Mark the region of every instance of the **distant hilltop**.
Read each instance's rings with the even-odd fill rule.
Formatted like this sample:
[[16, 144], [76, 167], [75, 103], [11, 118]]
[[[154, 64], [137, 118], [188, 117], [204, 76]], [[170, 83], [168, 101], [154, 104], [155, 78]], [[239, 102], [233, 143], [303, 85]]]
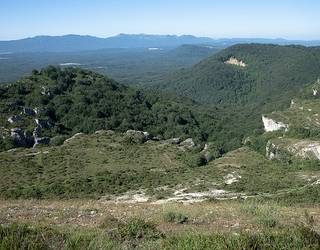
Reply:
[[310, 41], [302, 40], [288, 40], [279, 38], [275, 39], [259, 38], [230, 38], [214, 39], [207, 37], [198, 37], [190, 35], [183, 35], [179, 36], [175, 35], [161, 35], [139, 34], [121, 34], [114, 36], [105, 38], [101, 38], [93, 36], [83, 35], [46, 36], [38, 36], [34, 37], [8, 41], [0, 41], [0, 53], [34, 52], [65, 52], [102, 49], [111, 48], [154, 48], [175, 47], [186, 44], [204, 44], [225, 47], [241, 43], [258, 43], [269, 44], [288, 45], [290, 44], [308, 46], [316, 46], [320, 45], [320, 40], [314, 40]]

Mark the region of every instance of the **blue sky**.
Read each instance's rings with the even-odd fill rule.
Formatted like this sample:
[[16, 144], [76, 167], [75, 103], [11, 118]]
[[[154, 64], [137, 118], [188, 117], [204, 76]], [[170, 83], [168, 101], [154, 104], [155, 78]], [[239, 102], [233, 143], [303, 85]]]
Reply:
[[103, 37], [111, 36], [120, 33], [179, 34], [191, 34], [199, 36], [207, 36], [215, 38], [228, 37], [257, 37], [299, 39], [320, 39], [320, 0], [0, 0], [0, 40], [5, 40], [42, 35], [85, 34]]

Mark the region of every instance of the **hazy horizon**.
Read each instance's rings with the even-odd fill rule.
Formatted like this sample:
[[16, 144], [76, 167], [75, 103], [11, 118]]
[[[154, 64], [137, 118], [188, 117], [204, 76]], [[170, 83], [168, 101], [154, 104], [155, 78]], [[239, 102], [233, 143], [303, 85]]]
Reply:
[[110, 37], [120, 33], [133, 34], [154, 34], [165, 35], [169, 34], [202, 36], [216, 39], [221, 38], [281, 38], [291, 40], [320, 40], [320, 20], [317, 13], [320, 8], [320, 2], [315, 0], [306, 1], [292, 0], [277, 1], [273, 0], [259, 2], [251, 0], [238, 1], [234, 0], [218, 1], [201, 0], [197, 1], [185, 0], [170, 1], [166, 0], [159, 1], [135, 0], [112, 0], [108, 1], [96, 0], [89, 1], [79, 0], [77, 2], [61, 0], [52, 1], [46, 0], [42, 1], [34, 0], [25, 1], [21, 0], [3, 0], [1, 4], [2, 13], [0, 17], [1, 29], [0, 40], [14, 40], [42, 35], [57, 36], [70, 34], [85, 35], [100, 37]]
[[178, 36], [176, 37], [184, 36], [188, 36], [201, 37], [213, 39], [217, 40], [222, 39], [266, 39], [275, 40], [279, 39], [297, 41], [319, 41], [320, 39], [302, 39], [296, 38], [298, 39], [293, 39], [282, 37], [231, 37], [233, 36], [227, 37], [212, 37], [203, 35], [185, 34], [162, 34], [142, 33], [124, 33], [120, 32], [120, 33], [113, 34], [108, 36], [98, 36], [90, 34], [74, 34], [70, 33], [54, 35], [41, 34], [41, 35], [30, 36], [13, 39], [0, 39], [0, 41], [13, 41], [17, 40], [33, 38], [38, 37], [53, 37], [74, 36], [86, 36], [99, 38], [104, 39], [117, 36], [124, 35], [132, 35], [132, 36], [136, 35], [157, 36]]

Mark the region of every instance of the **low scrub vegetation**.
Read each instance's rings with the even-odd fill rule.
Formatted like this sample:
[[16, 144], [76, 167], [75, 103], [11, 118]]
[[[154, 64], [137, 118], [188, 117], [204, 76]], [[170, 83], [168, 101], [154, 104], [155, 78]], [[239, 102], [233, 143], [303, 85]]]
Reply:
[[164, 235], [159, 232], [153, 224], [147, 223], [138, 219], [134, 219], [126, 224], [107, 234], [102, 230], [93, 231], [80, 229], [64, 232], [54, 229], [46, 227], [32, 227], [25, 225], [12, 225], [0, 226], [0, 249], [32, 249], [34, 250], [47, 249], [131, 249], [135, 248], [142, 249], [177, 249], [181, 250], [190, 249], [292, 249], [319, 249], [320, 241], [320, 235], [315, 231], [308, 227], [302, 226], [298, 226], [294, 228], [287, 228], [279, 232], [273, 232], [269, 230], [256, 233], [248, 233], [242, 232], [238, 234], [210, 233], [211, 234], [191, 233], [185, 233], [177, 235]]

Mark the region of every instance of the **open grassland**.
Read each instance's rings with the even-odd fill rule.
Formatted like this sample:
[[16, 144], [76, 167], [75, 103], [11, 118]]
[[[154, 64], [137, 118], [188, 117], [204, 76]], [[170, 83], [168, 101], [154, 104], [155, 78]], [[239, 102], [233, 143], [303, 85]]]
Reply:
[[190, 204], [178, 203], [156, 204], [148, 202], [131, 204], [127, 203], [116, 203], [108, 201], [84, 200], [49, 201], [29, 200], [0, 200], [0, 249], [60, 249], [213, 249], [319, 249], [320, 239], [320, 206], [284, 206], [274, 202], [259, 202], [251, 200], [241, 201], [219, 201]]

